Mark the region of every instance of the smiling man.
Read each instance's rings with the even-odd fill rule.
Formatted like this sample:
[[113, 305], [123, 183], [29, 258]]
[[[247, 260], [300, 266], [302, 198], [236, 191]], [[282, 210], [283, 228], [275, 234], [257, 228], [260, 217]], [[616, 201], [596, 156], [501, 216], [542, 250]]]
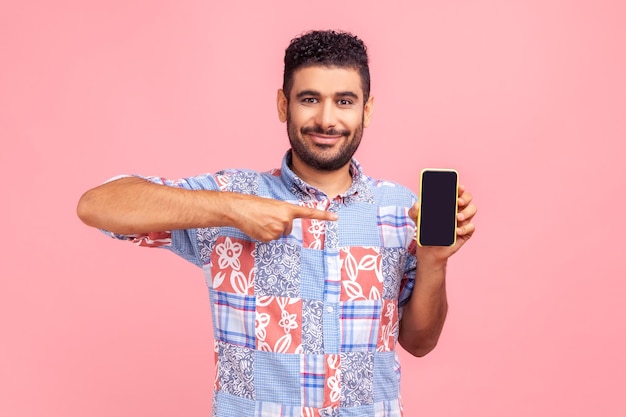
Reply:
[[166, 180], [156, 177], [126, 177], [112, 180], [85, 193], [78, 204], [78, 216], [87, 224], [99, 228], [114, 237], [146, 246], [167, 248], [203, 269], [209, 291], [217, 357], [213, 417], [331, 416], [401, 416], [400, 369], [396, 348], [400, 345], [415, 356], [424, 356], [436, 346], [447, 312], [445, 285], [447, 261], [474, 233], [472, 219], [476, 211], [471, 195], [459, 186], [458, 236], [453, 247], [418, 247], [415, 242], [416, 195], [404, 186], [367, 177], [353, 156], [372, 117], [374, 100], [371, 96], [367, 52], [362, 40], [346, 32], [312, 31], [292, 40], [285, 54], [284, 84], [277, 94], [278, 119], [286, 123], [291, 148], [285, 155], [280, 168], [263, 173], [246, 170], [230, 170], [177, 180]]

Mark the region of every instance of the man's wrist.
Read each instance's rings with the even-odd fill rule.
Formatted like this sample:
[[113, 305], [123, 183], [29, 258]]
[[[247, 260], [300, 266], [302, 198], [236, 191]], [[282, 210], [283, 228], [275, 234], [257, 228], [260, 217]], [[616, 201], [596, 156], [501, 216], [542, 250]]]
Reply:
[[448, 262], [448, 258], [441, 258], [434, 256], [425, 254], [417, 257], [418, 267], [426, 269], [435, 271], [437, 270], [441, 270], [445, 271]]

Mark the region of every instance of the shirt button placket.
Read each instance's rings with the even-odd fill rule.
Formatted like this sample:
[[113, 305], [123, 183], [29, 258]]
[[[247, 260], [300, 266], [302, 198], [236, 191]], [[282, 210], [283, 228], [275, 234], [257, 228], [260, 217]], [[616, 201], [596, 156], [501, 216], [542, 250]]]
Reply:
[[[335, 222], [327, 222], [325, 245], [324, 251], [326, 272], [325, 281], [326, 281], [324, 299], [323, 321], [324, 341], [324, 349], [326, 354], [340, 353], [340, 307], [339, 303], [341, 291], [341, 277], [338, 244], [338, 229], [339, 221]], [[330, 202], [328, 211], [338, 212], [338, 203], [334, 200]]]

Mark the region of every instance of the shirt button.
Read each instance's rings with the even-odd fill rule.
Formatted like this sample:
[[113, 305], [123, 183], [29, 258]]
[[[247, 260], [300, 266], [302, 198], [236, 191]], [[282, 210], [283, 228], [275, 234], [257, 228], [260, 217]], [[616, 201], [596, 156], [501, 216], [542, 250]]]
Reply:
[[332, 313], [334, 310], [332, 306], [331, 306], [327, 307], [327, 309], [328, 313]]

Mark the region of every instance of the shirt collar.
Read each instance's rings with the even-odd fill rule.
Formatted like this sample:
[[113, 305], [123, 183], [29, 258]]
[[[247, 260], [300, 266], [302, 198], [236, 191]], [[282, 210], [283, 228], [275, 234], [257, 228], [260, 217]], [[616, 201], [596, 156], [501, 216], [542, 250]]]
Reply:
[[[283, 158], [280, 175], [283, 182], [296, 196], [304, 201], [329, 199], [329, 197], [322, 191], [304, 181], [293, 172], [290, 167], [292, 159], [291, 150], [288, 150]], [[356, 159], [352, 158], [350, 165], [350, 173], [352, 177], [352, 183], [348, 190], [343, 194], [339, 196], [345, 203], [356, 201], [362, 201], [373, 202], [373, 195], [367, 184], [367, 177], [363, 174], [361, 166]]]

